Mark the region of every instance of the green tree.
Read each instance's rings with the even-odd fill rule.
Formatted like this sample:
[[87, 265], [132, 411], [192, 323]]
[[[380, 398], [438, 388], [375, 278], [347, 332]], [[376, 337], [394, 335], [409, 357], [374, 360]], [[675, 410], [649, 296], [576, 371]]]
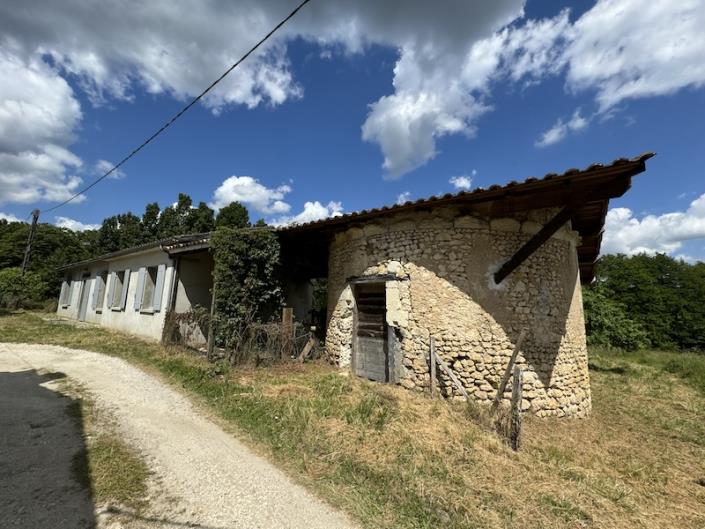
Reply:
[[144, 242], [149, 242], [159, 240], [159, 220], [161, 211], [158, 202], [154, 202], [146, 205], [142, 218], [142, 230]]
[[598, 287], [583, 289], [586, 331], [589, 345], [596, 345], [608, 347], [616, 347], [631, 350], [641, 349], [648, 346], [649, 342], [647, 334], [641, 325], [630, 319], [622, 305], [604, 295]]
[[214, 216], [214, 211], [204, 202], [199, 202], [198, 207], [190, 209], [185, 220], [186, 220], [186, 233], [203, 233], [212, 231], [215, 227]]
[[249, 214], [247, 208], [239, 202], [232, 202], [219, 210], [215, 223], [216, 227], [244, 228], [250, 226]]

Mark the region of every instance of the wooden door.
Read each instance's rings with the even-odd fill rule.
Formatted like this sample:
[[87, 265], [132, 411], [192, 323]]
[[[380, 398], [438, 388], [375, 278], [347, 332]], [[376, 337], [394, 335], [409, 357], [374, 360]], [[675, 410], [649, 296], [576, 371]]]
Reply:
[[388, 338], [386, 316], [385, 283], [374, 283], [355, 286], [356, 309], [354, 349], [354, 370], [357, 375], [368, 379], [385, 382], [389, 381]]

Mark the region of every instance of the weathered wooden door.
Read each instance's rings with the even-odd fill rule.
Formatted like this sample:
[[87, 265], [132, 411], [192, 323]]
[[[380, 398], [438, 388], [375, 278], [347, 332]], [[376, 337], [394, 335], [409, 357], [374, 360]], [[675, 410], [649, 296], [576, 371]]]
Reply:
[[85, 322], [87, 310], [88, 305], [91, 280], [85, 277], [82, 282], [81, 295], [80, 299], [78, 319]]
[[355, 292], [356, 308], [354, 350], [353, 364], [355, 373], [359, 376], [378, 381], [389, 382], [388, 339], [386, 316], [385, 283], [380, 283], [356, 285]]

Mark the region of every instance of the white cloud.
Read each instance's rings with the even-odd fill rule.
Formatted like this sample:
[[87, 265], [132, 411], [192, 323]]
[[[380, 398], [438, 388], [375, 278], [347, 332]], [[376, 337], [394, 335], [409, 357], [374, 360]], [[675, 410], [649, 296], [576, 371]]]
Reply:
[[643, 252], [651, 254], [658, 252], [673, 253], [681, 248], [683, 241], [705, 238], [705, 193], [691, 203], [687, 210], [668, 213], [660, 215], [647, 215], [640, 219], [636, 218], [631, 210], [627, 208], [613, 208], [608, 212], [602, 246], [602, 253], [624, 253], [629, 255]]
[[[457, 176], [450, 178], [449, 182], [458, 190], [469, 190], [472, 186], [472, 177], [465, 175]], [[473, 170], [473, 175], [475, 172]]]
[[[387, 177], [396, 178], [430, 161], [439, 153], [438, 141], [447, 135], [475, 136], [479, 117], [491, 110], [491, 89], [497, 80], [528, 84], [565, 72], [569, 91], [592, 90], [603, 113], [626, 99], [672, 93], [684, 87], [705, 84], [705, 17], [704, 0], [661, 1], [599, 0], [573, 24], [566, 9], [550, 19], [524, 20], [524, 0], [448, 0], [442, 5], [421, 0], [356, 0], [332, 1], [310, 4], [269, 43], [222, 82], [204, 101], [215, 114], [233, 105], [278, 105], [304, 94], [291, 73], [286, 44], [295, 37], [321, 44], [320, 56], [362, 53], [373, 43], [398, 50], [391, 92], [371, 104], [361, 131], [362, 139], [380, 145]], [[51, 158], [55, 163], [51, 180], [64, 179], [62, 193], [77, 183], [68, 176], [81, 162], [67, 150], [80, 118], [80, 109], [69, 87], [58, 75], [71, 76], [96, 104], [112, 98], [128, 100], [140, 90], [184, 100], [196, 95], [293, 7], [289, 0], [261, 2], [214, 0], [194, 7], [188, 3], [159, 1], [127, 4], [117, 1], [98, 5], [78, 0], [24, 0], [21, 10], [10, 2], [0, 3], [0, 48], [11, 51], [23, 69], [56, 86], [48, 95], [65, 103], [58, 106], [32, 94], [23, 99], [30, 108], [48, 106], [49, 112], [24, 113], [44, 132], [31, 134], [33, 153]], [[28, 202], [46, 194], [42, 183], [37, 190], [2, 188], [3, 199]], [[573, 130], [574, 119], [559, 122], [542, 141], [547, 144]], [[7, 84], [19, 76], [0, 63], [0, 83]], [[65, 151], [62, 159], [44, 150], [46, 144]], [[4, 133], [0, 142], [16, 141]], [[49, 56], [55, 70], [42, 61]], [[24, 151], [13, 148], [15, 157]]]
[[411, 193], [408, 191], [404, 191], [397, 196], [396, 204], [399, 205], [403, 204], [411, 200]]
[[53, 201], [64, 200], [73, 194], [82, 180], [71, 173], [82, 165], [82, 161], [67, 148], [74, 138], [74, 132], [81, 118], [80, 106], [68, 84], [54, 70], [38, 59], [24, 60], [10, 50], [8, 46], [0, 46], [0, 202], [30, 203], [45, 200]]
[[626, 99], [669, 94], [688, 86], [697, 87], [705, 85], [705, 30], [705, 4], [704, 0], [658, 1], [644, 2], [640, 0], [600, 0], [596, 5], [577, 20], [570, 31], [570, 42], [565, 52], [565, 60], [568, 65], [568, 84], [573, 89], [596, 89], [598, 102], [603, 111]]
[[23, 222], [22, 220], [17, 217], [13, 214], [8, 214], [1, 212], [0, 213], [0, 218], [1, 220], [5, 220], [8, 222]]
[[275, 188], [268, 188], [260, 183], [257, 179], [249, 176], [230, 176], [215, 190], [210, 207], [219, 209], [235, 201], [239, 202], [255, 211], [266, 215], [275, 214], [285, 214], [289, 212], [291, 206], [282, 200], [292, 191], [291, 187], [287, 185], [281, 185]]
[[[96, 175], [100, 177], [113, 168], [114, 164], [106, 160], [100, 160], [95, 164], [94, 168]], [[126, 175], [124, 171], [120, 169], [117, 169], [111, 173], [108, 178], [115, 179], [123, 179]]]
[[578, 132], [586, 128], [589, 123], [589, 119], [582, 116], [578, 108], [573, 114], [569, 120], [564, 121], [560, 117], [553, 126], [542, 134], [540, 139], [536, 141], [535, 145], [539, 147], [544, 147], [552, 145], [561, 141], [570, 133]]
[[100, 228], [100, 224], [85, 224], [77, 220], [66, 217], [61, 216], [57, 216], [55, 219], [55, 225], [62, 228], [66, 228], [72, 231], [77, 231], [96, 230]]
[[291, 225], [296, 224], [302, 224], [331, 217], [339, 216], [343, 214], [342, 202], [331, 201], [326, 206], [317, 201], [304, 203], [304, 210], [293, 216], [282, 216], [268, 222], [275, 226]]

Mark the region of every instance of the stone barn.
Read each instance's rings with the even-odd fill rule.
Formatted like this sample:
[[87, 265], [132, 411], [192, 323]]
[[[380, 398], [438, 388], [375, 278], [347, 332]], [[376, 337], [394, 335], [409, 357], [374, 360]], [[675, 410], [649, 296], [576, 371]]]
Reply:
[[[437, 356], [445, 362], [471, 398], [484, 403], [493, 399], [519, 337], [523, 336], [517, 362], [524, 367], [523, 407], [541, 416], [586, 417], [591, 407], [584, 319], [580, 285], [592, 282], [610, 199], [622, 196], [630, 187], [632, 177], [644, 171], [648, 154], [538, 178], [353, 213], [306, 224], [275, 228], [280, 238], [285, 299], [298, 321], [311, 323], [314, 295], [313, 280], [327, 285], [326, 354], [330, 361], [364, 378], [424, 391], [430, 384], [429, 348], [433, 336]], [[211, 307], [213, 262], [210, 250], [210, 233], [172, 238], [117, 252], [64, 267], [65, 277], [57, 312], [63, 316], [96, 323], [156, 339], [162, 338], [167, 312], [184, 313], [196, 306]], [[444, 373], [438, 380], [442, 393], [452, 398], [461, 396]], [[194, 346], [204, 346], [208, 329], [187, 329]]]
[[[643, 171], [651, 152], [630, 160], [620, 159], [608, 165], [595, 164], [590, 167], [507, 184], [354, 213], [281, 230], [285, 267], [292, 281], [300, 284], [313, 277], [327, 277], [328, 315], [325, 349], [330, 360], [362, 377], [422, 391], [430, 385], [429, 355], [430, 337], [434, 337], [437, 355], [450, 367], [473, 400], [491, 402], [520, 334], [524, 334], [517, 363], [525, 368], [523, 408], [539, 416], [584, 417], [591, 411], [591, 400], [581, 285], [592, 281], [610, 198], [621, 197], [630, 187], [632, 177]], [[449, 397], [459, 396], [449, 380], [440, 376], [441, 390]]]

